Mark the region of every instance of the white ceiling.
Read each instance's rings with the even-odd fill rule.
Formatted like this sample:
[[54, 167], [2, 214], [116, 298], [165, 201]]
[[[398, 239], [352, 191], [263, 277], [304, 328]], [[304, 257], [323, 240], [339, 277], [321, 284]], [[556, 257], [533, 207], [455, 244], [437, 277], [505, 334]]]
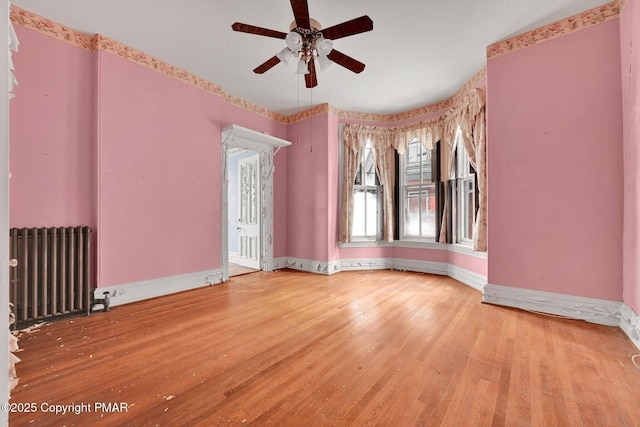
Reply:
[[277, 112], [288, 114], [326, 102], [342, 110], [388, 114], [401, 112], [447, 99], [485, 65], [485, 49], [490, 44], [606, 3], [606, 0], [309, 0], [310, 16], [327, 27], [367, 14], [374, 22], [373, 31], [335, 40], [334, 48], [366, 64], [365, 70], [357, 75], [335, 64], [325, 71], [318, 71], [318, 86], [312, 90], [305, 88], [303, 78], [295, 73], [295, 63], [279, 64], [261, 76], [251, 71], [284, 47], [284, 40], [231, 31], [231, 26], [235, 21], [286, 32], [294, 17], [288, 0], [12, 0], [13, 4], [83, 32], [91, 34], [100, 33], [216, 83], [226, 92]]

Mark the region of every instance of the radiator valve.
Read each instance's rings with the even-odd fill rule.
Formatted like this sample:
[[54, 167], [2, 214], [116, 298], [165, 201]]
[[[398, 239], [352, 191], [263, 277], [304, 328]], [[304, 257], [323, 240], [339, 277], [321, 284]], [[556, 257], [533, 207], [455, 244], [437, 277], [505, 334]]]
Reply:
[[105, 307], [103, 311], [109, 311], [110, 303], [110, 293], [108, 292], [103, 292], [103, 298], [94, 299], [92, 309], [93, 312], [93, 307], [95, 307], [95, 305], [101, 304]]

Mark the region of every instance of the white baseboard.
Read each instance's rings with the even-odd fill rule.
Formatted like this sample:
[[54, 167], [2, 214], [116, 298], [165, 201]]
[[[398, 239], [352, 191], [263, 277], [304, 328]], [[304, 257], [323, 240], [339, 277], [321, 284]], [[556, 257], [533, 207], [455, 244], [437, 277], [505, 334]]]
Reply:
[[619, 302], [576, 296], [496, 285], [488, 284], [484, 287], [483, 302], [506, 306], [572, 318], [610, 326], [620, 326], [620, 321], [619, 315], [621, 307]]
[[339, 271], [346, 271], [371, 270], [389, 269], [393, 268], [393, 259], [382, 258], [376, 259], [372, 258], [370, 259], [347, 259], [339, 261]]
[[407, 271], [441, 275], [447, 275], [477, 290], [482, 291], [486, 283], [486, 277], [466, 269], [447, 263], [417, 260], [390, 258], [345, 259], [334, 262], [323, 262], [290, 257], [282, 257], [274, 260], [274, 269], [288, 268], [307, 272], [325, 274], [331, 274], [343, 271], [373, 270], [380, 269], [393, 269], [401, 271]]
[[228, 255], [228, 262], [235, 263], [237, 264], [240, 259], [239, 254], [236, 252], [229, 252]]
[[448, 264], [446, 263], [419, 260], [399, 259], [395, 258], [392, 261], [392, 268], [396, 270], [403, 271], [419, 272], [424, 273], [442, 275], [448, 275]]
[[274, 259], [274, 270], [286, 268], [312, 273], [329, 275], [340, 271], [339, 266], [339, 261], [329, 262], [310, 260], [292, 257], [282, 257]]
[[479, 291], [483, 292], [487, 282], [487, 277], [483, 275], [474, 272], [457, 266], [456, 265], [448, 264], [448, 276], [449, 276]]
[[[105, 291], [109, 293], [110, 301], [110, 306], [115, 306], [143, 300], [197, 288], [211, 285], [222, 282], [222, 270], [210, 270], [199, 272], [179, 275], [160, 278], [107, 287], [99, 287], [94, 290], [94, 298], [103, 300]], [[96, 304], [97, 309], [103, 308], [102, 304]]]
[[567, 317], [609, 326], [619, 326], [639, 350], [640, 348], [640, 318], [634, 311], [624, 303], [606, 300], [540, 291], [487, 284], [484, 289], [483, 302], [537, 312]]
[[621, 303], [620, 316], [620, 327], [635, 345], [640, 350], [640, 316], [630, 307], [623, 303]]

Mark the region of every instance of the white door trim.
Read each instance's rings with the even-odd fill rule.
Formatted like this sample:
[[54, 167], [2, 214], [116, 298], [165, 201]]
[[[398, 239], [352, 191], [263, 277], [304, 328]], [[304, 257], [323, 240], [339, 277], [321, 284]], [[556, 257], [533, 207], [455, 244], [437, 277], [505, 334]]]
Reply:
[[222, 185], [221, 198], [221, 266], [223, 273], [223, 281], [227, 281], [229, 277], [228, 254], [228, 184], [227, 155], [236, 148], [242, 148], [257, 152], [260, 156], [261, 189], [262, 193], [261, 220], [261, 270], [266, 271], [273, 271], [274, 267], [273, 250], [273, 174], [275, 169], [273, 165], [274, 148], [278, 148], [290, 145], [291, 142], [235, 125], [229, 125], [222, 130], [221, 181]]

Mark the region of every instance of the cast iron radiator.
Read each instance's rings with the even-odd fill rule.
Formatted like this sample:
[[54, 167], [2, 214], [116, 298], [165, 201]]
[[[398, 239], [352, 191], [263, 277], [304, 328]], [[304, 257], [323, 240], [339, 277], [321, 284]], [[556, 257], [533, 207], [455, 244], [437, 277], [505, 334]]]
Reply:
[[24, 326], [43, 320], [47, 320], [73, 314], [90, 314], [91, 309], [90, 264], [90, 238], [91, 228], [87, 226], [42, 228], [10, 228], [10, 257], [18, 261], [17, 266], [11, 268], [10, 300], [13, 305], [16, 320], [15, 327], [19, 329]]

